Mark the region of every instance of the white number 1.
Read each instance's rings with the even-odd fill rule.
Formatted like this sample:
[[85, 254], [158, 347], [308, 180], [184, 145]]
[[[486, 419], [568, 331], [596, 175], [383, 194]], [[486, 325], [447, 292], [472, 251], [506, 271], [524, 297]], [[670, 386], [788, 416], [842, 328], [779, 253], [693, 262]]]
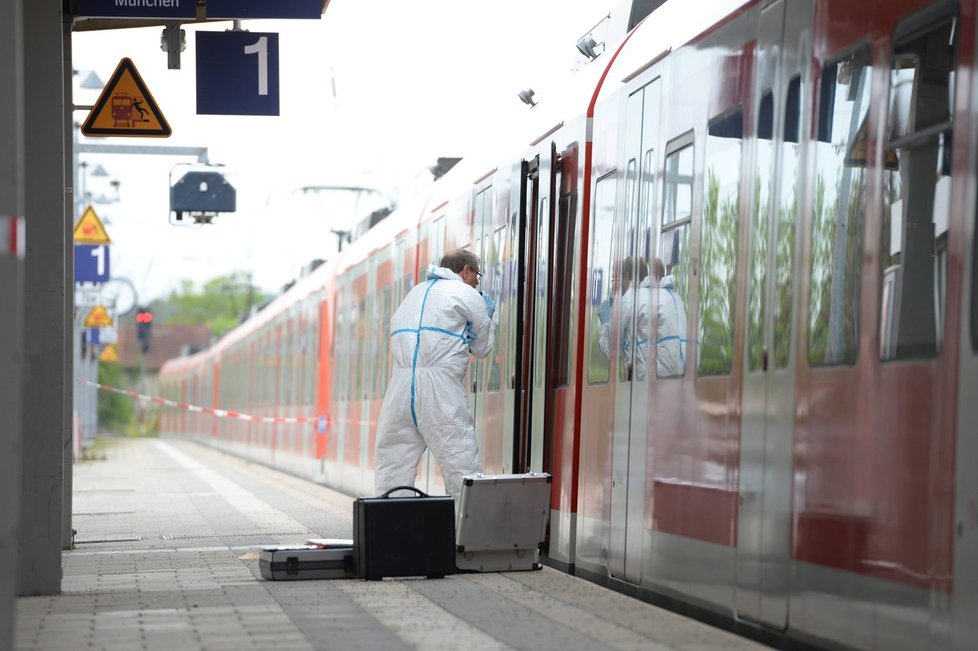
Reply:
[[96, 275], [100, 277], [105, 275], [105, 246], [97, 246], [90, 250], [90, 255], [97, 258], [96, 265], [97, 271]]
[[268, 95], [268, 65], [267, 36], [261, 36], [256, 43], [244, 47], [244, 54], [258, 54], [258, 95], [263, 96]]

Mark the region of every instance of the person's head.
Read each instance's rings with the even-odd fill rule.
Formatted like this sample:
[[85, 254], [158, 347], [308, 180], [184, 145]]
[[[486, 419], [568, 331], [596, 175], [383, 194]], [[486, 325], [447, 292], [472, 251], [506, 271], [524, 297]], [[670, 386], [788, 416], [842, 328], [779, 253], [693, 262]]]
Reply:
[[661, 259], [656, 257], [653, 262], [653, 268], [654, 278], [656, 282], [662, 279], [665, 275], [665, 267]]
[[460, 275], [464, 282], [474, 288], [477, 287], [481, 274], [480, 262], [477, 256], [470, 251], [463, 249], [456, 249], [447, 253], [442, 257], [440, 265]]
[[648, 275], [648, 264], [644, 258], [634, 258], [630, 256], [622, 260], [618, 269], [617, 277], [613, 275], [613, 280], [612, 284], [613, 292], [617, 290], [624, 294], [629, 288], [636, 276], [640, 284]]

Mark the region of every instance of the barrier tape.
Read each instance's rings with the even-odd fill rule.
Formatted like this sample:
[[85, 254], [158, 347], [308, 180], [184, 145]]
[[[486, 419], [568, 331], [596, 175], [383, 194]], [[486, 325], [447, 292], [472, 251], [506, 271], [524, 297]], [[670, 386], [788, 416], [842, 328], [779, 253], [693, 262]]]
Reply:
[[250, 415], [234, 411], [188, 404], [159, 397], [139, 393], [134, 391], [121, 389], [79, 378], [75, 381], [81, 384], [96, 387], [97, 389], [140, 400], [148, 401], [163, 406], [171, 407], [191, 412], [241, 420], [253, 422], [283, 424], [298, 424], [320, 422], [320, 416], [296, 417], [270, 417]]
[[4, 215], [0, 214], [0, 256], [5, 256], [16, 257], [19, 259], [24, 259], [26, 250], [25, 233], [25, 221], [23, 217]]

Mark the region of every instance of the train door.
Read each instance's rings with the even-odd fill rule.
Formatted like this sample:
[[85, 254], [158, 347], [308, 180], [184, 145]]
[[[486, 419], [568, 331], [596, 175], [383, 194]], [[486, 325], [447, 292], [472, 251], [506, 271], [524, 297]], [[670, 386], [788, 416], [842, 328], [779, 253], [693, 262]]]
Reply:
[[530, 433], [529, 424], [533, 393], [535, 388], [533, 368], [535, 332], [535, 317], [537, 276], [537, 235], [540, 225], [538, 208], [541, 204], [539, 170], [539, 158], [529, 161], [522, 161], [520, 168], [520, 190], [518, 212], [518, 221], [514, 229], [518, 238], [518, 250], [516, 254], [516, 307], [511, 312], [514, 326], [512, 330], [512, 353], [509, 358], [510, 370], [510, 383], [514, 399], [512, 428], [504, 443], [511, 452], [509, 471], [516, 473], [526, 470], [529, 453]]
[[637, 585], [641, 579], [644, 530], [646, 459], [648, 424], [648, 363], [651, 358], [650, 347], [652, 293], [650, 271], [652, 243], [654, 184], [656, 166], [655, 149], [659, 139], [660, 82], [656, 80], [629, 96], [627, 101], [624, 149], [624, 186], [615, 220], [617, 261], [613, 262], [611, 317], [613, 335], [609, 347], [615, 386], [612, 462], [611, 536], [609, 565], [612, 575]]
[[801, 83], [812, 10], [810, 1], [787, 2], [779, 0], [759, 12], [753, 107], [755, 143], [753, 178], [746, 181], [753, 189], [749, 225], [748, 290], [743, 381], [735, 605], [738, 615], [782, 630], [788, 624], [788, 576], [791, 534], [792, 454], [795, 402], [795, 374], [794, 343], [796, 210], [800, 155]]
[[[552, 421], [548, 419], [549, 400], [548, 361], [549, 324], [552, 288], [551, 281], [553, 253], [553, 211], [550, 199], [560, 187], [557, 179], [559, 166], [555, 149], [552, 149], [548, 160], [539, 171], [531, 166], [524, 168], [525, 193], [522, 202], [526, 218], [524, 234], [527, 243], [523, 260], [525, 273], [522, 318], [521, 358], [518, 366], [521, 377], [522, 403], [520, 407], [521, 422], [518, 439], [518, 445], [514, 445], [514, 472], [550, 471], [550, 464], [543, 459], [545, 424]], [[541, 191], [539, 178], [548, 178], [548, 185]]]

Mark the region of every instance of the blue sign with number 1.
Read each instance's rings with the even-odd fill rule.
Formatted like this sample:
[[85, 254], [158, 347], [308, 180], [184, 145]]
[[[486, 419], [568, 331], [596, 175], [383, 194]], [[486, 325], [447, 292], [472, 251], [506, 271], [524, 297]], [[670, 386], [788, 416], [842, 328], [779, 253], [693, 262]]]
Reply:
[[96, 245], [74, 244], [74, 270], [75, 282], [88, 282], [103, 283], [108, 281], [110, 276], [110, 268], [109, 245]]
[[198, 31], [196, 35], [197, 91], [197, 114], [239, 115], [279, 115], [279, 67], [278, 34], [239, 31], [225, 32], [207, 32]]

